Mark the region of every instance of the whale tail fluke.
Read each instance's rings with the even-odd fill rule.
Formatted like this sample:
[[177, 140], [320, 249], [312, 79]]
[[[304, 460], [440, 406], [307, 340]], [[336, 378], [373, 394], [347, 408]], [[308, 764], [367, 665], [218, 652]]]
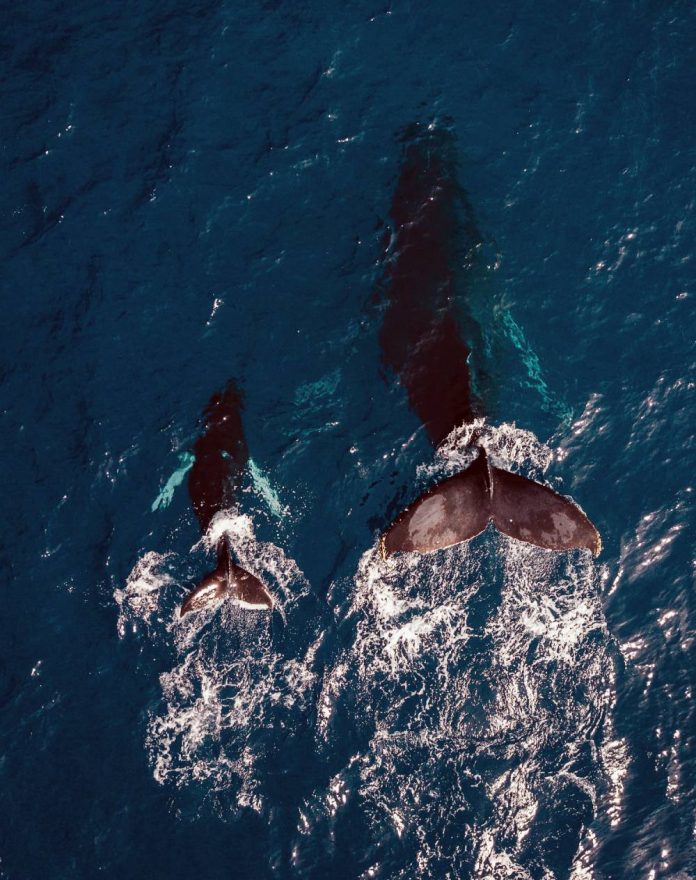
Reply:
[[388, 556], [396, 552], [428, 553], [469, 540], [485, 529], [491, 521], [498, 530], [516, 539], [550, 550], [590, 549], [597, 556], [601, 550], [601, 539], [595, 527], [576, 504], [547, 487], [526, 478], [492, 466], [488, 461], [485, 450], [481, 449], [479, 456], [466, 470], [443, 481], [428, 491], [403, 512], [383, 535], [380, 542], [383, 556]]
[[601, 552], [602, 542], [598, 531], [581, 509], [572, 501], [549, 488], [519, 475], [492, 466], [492, 522], [498, 530], [514, 538], [551, 550], [562, 551], [574, 549], [589, 549], [596, 556]]
[[241, 607], [252, 610], [270, 610], [273, 606], [272, 597], [259, 579], [235, 563], [231, 558], [228, 548], [223, 542], [218, 551], [218, 564], [215, 570], [206, 576], [187, 596], [180, 609], [180, 618], [190, 612], [196, 612], [218, 601], [229, 598]]
[[409, 552], [428, 553], [469, 540], [484, 530], [490, 518], [490, 492], [488, 468], [484, 457], [480, 455], [467, 469], [445, 480], [429, 490], [403, 512], [383, 535], [381, 541], [382, 554], [386, 556], [396, 552]]

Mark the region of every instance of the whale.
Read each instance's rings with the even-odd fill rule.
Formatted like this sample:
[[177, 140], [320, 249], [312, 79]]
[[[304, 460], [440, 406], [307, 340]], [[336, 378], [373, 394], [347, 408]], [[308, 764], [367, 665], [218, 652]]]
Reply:
[[[414, 123], [401, 132], [402, 159], [386, 228], [383, 270], [374, 296], [384, 314], [378, 335], [384, 375], [395, 377], [405, 391], [410, 407], [420, 420], [433, 447], [437, 449], [453, 430], [485, 417], [484, 406], [470, 374], [473, 343], [482, 336], [473, 316], [467, 313], [461, 295], [483, 245], [466, 195], [457, 182], [456, 142], [449, 126], [433, 123]], [[481, 440], [481, 431], [473, 428], [469, 442], [475, 459], [466, 469], [434, 485], [412, 502], [381, 535], [379, 543], [383, 558], [399, 552], [431, 553], [472, 539], [492, 523], [499, 532], [550, 551], [587, 550], [599, 555], [602, 544], [598, 531], [577, 503], [540, 483], [493, 464]]]
[[[193, 447], [194, 460], [188, 476], [188, 488], [193, 508], [203, 534], [207, 532], [216, 514], [235, 506], [249, 457], [249, 453], [242, 422], [243, 396], [236, 381], [232, 379], [222, 391], [214, 394], [204, 410], [202, 430]], [[189, 591], [180, 609], [180, 617], [199, 611], [223, 599], [231, 599], [241, 607], [259, 611], [273, 609], [272, 597], [260, 579], [240, 566], [236, 560], [227, 536], [222, 536], [216, 546], [217, 566]]]

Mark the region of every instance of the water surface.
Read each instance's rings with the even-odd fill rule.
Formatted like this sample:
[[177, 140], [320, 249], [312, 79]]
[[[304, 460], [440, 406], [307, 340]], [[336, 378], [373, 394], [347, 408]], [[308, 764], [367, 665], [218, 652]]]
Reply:
[[[691, 79], [696, 18], [688, 3], [414, 3], [127, 3], [109, 7], [34, 1], [3, 11], [2, 272], [3, 612], [0, 616], [1, 877], [412, 878], [696, 878], [693, 541], [694, 116]], [[596, 563], [579, 553], [556, 557], [487, 532], [469, 545], [430, 558], [384, 563], [375, 552], [379, 531], [411, 493], [464, 463], [457, 437], [436, 460], [399, 387], [381, 376], [372, 293], [380, 276], [381, 232], [399, 170], [398, 131], [415, 120], [450, 117], [460, 152], [459, 174], [486, 242], [487, 266], [476, 284], [500, 343], [487, 439], [500, 461], [572, 495], [598, 524], [605, 548]], [[238, 553], [265, 577], [281, 609], [268, 620], [225, 606], [180, 625], [174, 614], [188, 586], [210, 564], [189, 505], [184, 474], [205, 402], [234, 375], [246, 389], [245, 425], [253, 463], [239, 510], [216, 524], [232, 531]]]

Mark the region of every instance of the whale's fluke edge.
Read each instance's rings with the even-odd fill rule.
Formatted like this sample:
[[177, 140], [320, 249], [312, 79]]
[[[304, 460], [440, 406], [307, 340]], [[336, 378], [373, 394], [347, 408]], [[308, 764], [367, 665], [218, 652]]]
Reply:
[[204, 578], [189, 594], [181, 606], [180, 617], [190, 612], [196, 612], [220, 600], [229, 598], [242, 608], [253, 610], [270, 610], [273, 606], [272, 597], [259, 579], [231, 560], [227, 547], [223, 547], [219, 552], [219, 560], [217, 568]]
[[476, 536], [492, 521], [499, 531], [516, 539], [550, 550], [588, 549], [596, 556], [601, 550], [601, 539], [595, 527], [576, 504], [547, 487], [521, 476], [490, 465], [485, 452], [482, 448], [479, 455], [468, 468], [431, 488], [404, 511], [384, 533], [380, 541], [382, 555], [386, 557], [398, 552], [428, 553], [464, 542]]

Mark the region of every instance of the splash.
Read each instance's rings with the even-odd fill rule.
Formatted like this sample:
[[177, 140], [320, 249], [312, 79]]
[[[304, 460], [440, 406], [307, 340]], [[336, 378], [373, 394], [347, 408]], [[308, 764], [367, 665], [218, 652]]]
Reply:
[[174, 584], [174, 580], [168, 569], [174, 555], [147, 552], [136, 564], [128, 577], [125, 588], [115, 590], [114, 597], [119, 609], [117, 624], [117, 630], [120, 637], [124, 638], [128, 629], [134, 633], [143, 625], [149, 632], [155, 623], [160, 626], [164, 623], [160, 607], [160, 594]]
[[[621, 774], [609, 778], [607, 763], [612, 754], [599, 751], [603, 735], [611, 731], [610, 715], [615, 693], [613, 656], [596, 582], [596, 571], [588, 552], [555, 554], [500, 536], [491, 529], [471, 542], [429, 556], [403, 555], [383, 559], [372, 549], [362, 557], [354, 580], [334, 586], [334, 599], [348, 593], [340, 625], [344, 649], [324, 676], [317, 714], [317, 739], [320, 752], [333, 762], [345, 743], [343, 768], [304, 804], [295, 842], [300, 856], [310, 837], [320, 834], [327, 842], [322, 856], [328, 864], [337, 856], [332, 842], [349, 828], [359, 839], [362, 875], [395, 878], [550, 878], [566, 876], [580, 857], [592, 864], [592, 829], [615, 816], [623, 795]], [[530, 434], [508, 425], [496, 428], [478, 424], [486, 448], [507, 467], [524, 465], [542, 471], [552, 454]], [[435, 468], [459, 466], [469, 436], [465, 428], [450, 438]]]
[[[208, 808], [227, 819], [246, 809], [265, 811], [278, 729], [295, 730], [310, 711], [309, 699], [316, 676], [314, 665], [317, 633], [308, 630], [309, 645], [297, 652], [282, 650], [274, 636], [274, 615], [248, 613], [228, 601], [180, 619], [176, 610], [187, 587], [176, 574], [184, 562], [175, 555], [148, 553], [136, 564], [124, 588], [114, 593], [119, 607], [119, 634], [146, 632], [150, 643], [172, 647], [177, 658], [173, 667], [160, 674], [161, 699], [150, 712], [145, 743], [155, 780], [183, 792], [179, 809], [192, 798], [194, 816]], [[192, 549], [193, 557], [214, 547], [224, 535], [241, 565], [261, 578], [271, 591], [280, 619], [289, 622], [310, 591], [301, 570], [277, 546], [256, 539], [250, 517], [231, 512], [222, 512], [215, 517], [206, 535]]]
[[161, 674], [162, 707], [150, 715], [146, 741], [154, 777], [161, 784], [171, 785], [181, 790], [192, 788], [227, 820], [246, 808], [262, 814], [268, 811], [268, 785], [277, 769], [274, 765], [278, 730], [289, 732], [301, 724], [310, 707], [310, 696], [315, 679], [311, 664], [286, 657], [274, 647], [271, 633], [259, 616], [251, 620], [228, 604], [219, 616], [219, 626], [200, 633], [196, 643], [180, 653], [180, 661], [172, 670]]
[[[521, 471], [533, 479], [537, 479], [546, 471], [553, 461], [554, 453], [547, 445], [541, 443], [531, 431], [518, 428], [514, 423], [503, 423], [495, 426], [488, 423], [485, 418], [480, 418], [471, 423], [467, 423], [452, 430], [438, 448], [434, 460], [418, 469], [418, 474], [424, 481], [440, 479], [465, 469], [477, 455], [476, 446], [483, 446], [493, 462], [508, 470]], [[475, 446], [471, 445], [475, 436]]]
[[[310, 729], [323, 782], [309, 786], [300, 800], [289, 863], [296, 876], [322, 876], [342, 855], [336, 842], [349, 839], [357, 877], [411, 878], [590, 878], [597, 842], [622, 816], [628, 757], [611, 724], [615, 690], [613, 658], [591, 558], [585, 553], [552, 554], [488, 530], [471, 542], [425, 557], [404, 554], [382, 559], [375, 547], [363, 554], [354, 577], [334, 582], [328, 599], [336, 611], [338, 634], [310, 627], [304, 640], [278, 640], [272, 622], [280, 617], [287, 632], [292, 628], [310, 591], [302, 572], [277, 546], [257, 540], [250, 517], [228, 511], [217, 516], [192, 553], [209, 552], [225, 535], [241, 564], [262, 579], [272, 591], [280, 615], [250, 615], [227, 602], [180, 620], [174, 614], [183, 592], [177, 556], [148, 554], [136, 565], [125, 587], [117, 593], [120, 635], [142, 632], [175, 650], [176, 662], [160, 675], [160, 698], [148, 716], [146, 744], [154, 779], [176, 790], [178, 809], [194, 816], [211, 809], [227, 820], [248, 809], [268, 818], [277, 805], [277, 780], [283, 776], [277, 744], [281, 734], [286, 756], [298, 731]], [[553, 454], [530, 433], [509, 425], [493, 427], [483, 421], [451, 433], [426, 476], [438, 478], [469, 463], [471, 430], [501, 466], [543, 474]], [[336, 650], [322, 667], [318, 659], [330, 636]]]

